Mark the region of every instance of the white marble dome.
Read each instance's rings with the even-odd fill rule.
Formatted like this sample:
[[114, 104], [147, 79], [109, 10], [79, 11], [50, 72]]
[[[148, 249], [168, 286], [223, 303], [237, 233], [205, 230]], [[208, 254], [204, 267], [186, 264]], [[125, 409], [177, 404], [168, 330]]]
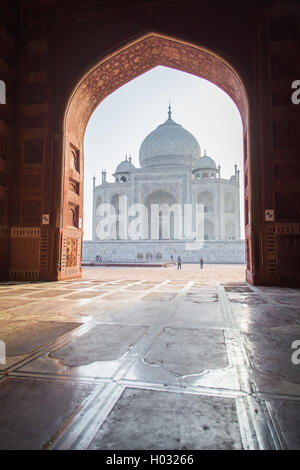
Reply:
[[164, 123], [160, 125], [145, 138], [141, 145], [139, 153], [139, 159], [141, 168], [149, 168], [175, 166], [181, 166], [186, 167], [191, 165], [194, 167], [195, 162], [201, 155], [200, 145], [194, 136], [180, 125], [171, 119], [171, 112], [169, 107], [169, 117]]
[[216, 164], [214, 160], [210, 157], [205, 154], [205, 155], [201, 157], [195, 162], [194, 169], [197, 170], [203, 170], [212, 169], [216, 170]]
[[115, 174], [124, 173], [128, 173], [133, 169], [135, 168], [131, 161], [126, 159], [119, 164], [118, 165], [115, 171]]

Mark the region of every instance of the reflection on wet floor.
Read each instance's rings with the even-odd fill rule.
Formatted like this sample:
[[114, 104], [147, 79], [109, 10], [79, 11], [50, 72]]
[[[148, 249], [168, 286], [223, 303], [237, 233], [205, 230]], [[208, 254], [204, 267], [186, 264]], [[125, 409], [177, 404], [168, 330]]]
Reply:
[[[300, 289], [290, 289], [248, 286], [243, 281], [244, 266], [205, 267], [202, 272], [191, 264], [178, 273], [175, 268], [107, 269], [103, 268], [85, 269], [83, 280], [73, 280], [56, 283], [3, 283], [0, 287], [0, 340], [6, 344], [6, 364], [0, 364], [0, 401], [5, 404], [0, 415], [0, 449], [75, 448], [104, 449], [244, 449], [300, 448], [300, 366], [292, 362], [292, 343], [300, 338]], [[25, 433], [29, 426], [39, 432]]]

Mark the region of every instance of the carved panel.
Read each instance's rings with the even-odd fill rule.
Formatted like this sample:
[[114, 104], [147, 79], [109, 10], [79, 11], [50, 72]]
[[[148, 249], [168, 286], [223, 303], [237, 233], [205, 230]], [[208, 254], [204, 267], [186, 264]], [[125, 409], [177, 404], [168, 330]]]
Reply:
[[28, 72], [39, 72], [45, 69], [47, 69], [47, 59], [48, 59], [46, 54], [28, 54], [26, 58], [25, 67]]
[[297, 126], [295, 121], [279, 121], [273, 123], [273, 140], [274, 150], [292, 150], [297, 148]]
[[69, 178], [69, 190], [75, 193], [75, 194], [79, 195], [80, 185], [80, 183], [71, 178]]
[[77, 266], [77, 239], [75, 238], [68, 238], [66, 244], [66, 268], [69, 268]]
[[[61, 244], [62, 242], [61, 254], [61, 258], [60, 263], [62, 276], [66, 277], [71, 276], [76, 276], [80, 273], [81, 265], [81, 233], [71, 230], [64, 230], [62, 233]], [[76, 250], [76, 259], [75, 256], [75, 248]]]
[[42, 175], [40, 174], [27, 174], [23, 176], [23, 189], [29, 189], [33, 190], [40, 189], [42, 185]]
[[271, 75], [273, 79], [291, 78], [292, 79], [297, 76], [297, 59], [292, 51], [288, 51], [283, 54], [277, 55], [272, 56], [271, 61]]
[[293, 40], [297, 39], [297, 30], [295, 20], [292, 16], [277, 16], [270, 19], [269, 30], [269, 36], [271, 42], [279, 41], [281, 42], [286, 41]]
[[300, 224], [277, 224], [273, 225], [269, 225], [266, 230], [266, 241], [267, 269], [270, 281], [285, 285], [297, 285], [300, 280]]
[[41, 83], [35, 83], [31, 84], [28, 84], [25, 91], [26, 101], [27, 104], [37, 104], [44, 103], [46, 100], [46, 96], [47, 96], [45, 84]]
[[23, 203], [23, 221], [24, 225], [28, 225], [32, 226], [39, 225], [41, 221], [41, 203], [40, 199], [35, 199], [33, 200], [24, 200]]
[[296, 235], [278, 235], [276, 238], [277, 250], [277, 254], [278, 264], [277, 262], [278, 273], [282, 274], [295, 273], [299, 273], [300, 269], [300, 235], [294, 234]]
[[38, 71], [36, 72], [29, 72], [25, 74], [25, 79], [27, 84], [37, 84], [45, 82], [47, 79], [47, 71]]
[[41, 230], [41, 234], [40, 253], [40, 273], [47, 272], [49, 268], [49, 231], [47, 230]]
[[14, 227], [11, 231], [11, 240], [10, 263], [10, 279], [18, 279], [31, 280], [39, 278], [40, 247], [40, 228]]
[[68, 203], [68, 209], [67, 220], [67, 224], [72, 226], [78, 228], [79, 224], [79, 205], [72, 203]]
[[37, 128], [44, 128], [45, 126], [45, 114], [43, 113], [39, 113], [41, 114], [36, 114], [24, 115], [23, 118], [23, 122], [24, 128], [28, 129]]
[[300, 192], [295, 192], [293, 193], [276, 193], [276, 207], [275, 211], [277, 220], [288, 220], [299, 221], [300, 217]]
[[293, 106], [291, 99], [291, 91], [288, 89], [284, 89], [280, 90], [277, 90], [272, 92], [272, 103], [273, 107], [289, 106]]
[[38, 54], [42, 53], [46, 51], [48, 47], [47, 41], [44, 39], [40, 39], [36, 40], [32, 40], [28, 41], [27, 46], [27, 50], [28, 54]]
[[267, 228], [266, 235], [266, 239], [267, 261], [267, 268], [269, 275], [274, 275], [276, 271], [276, 255], [275, 234], [275, 230], [274, 226], [268, 226]]
[[42, 164], [43, 162], [43, 139], [36, 139], [32, 140], [27, 140], [25, 141], [23, 162], [26, 164]]
[[80, 172], [80, 153], [79, 149], [74, 146], [74, 145], [70, 143], [70, 156], [71, 168], [74, 170], [78, 172]]
[[275, 172], [275, 177], [279, 179], [286, 178], [300, 178], [300, 164], [296, 164], [288, 162], [285, 164], [276, 164], [274, 174]]

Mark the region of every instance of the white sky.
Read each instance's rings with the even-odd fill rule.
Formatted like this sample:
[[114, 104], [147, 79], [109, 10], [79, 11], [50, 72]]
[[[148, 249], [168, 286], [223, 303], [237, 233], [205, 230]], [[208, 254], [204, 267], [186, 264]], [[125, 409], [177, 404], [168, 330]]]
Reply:
[[244, 239], [243, 166], [243, 145], [241, 117], [235, 104], [228, 95], [215, 85], [210, 82], [190, 74], [165, 67], [159, 66], [133, 80], [120, 88], [106, 98], [97, 108], [91, 117], [86, 130], [84, 142], [85, 154], [84, 185], [84, 239], [89, 241], [92, 237], [92, 208], [93, 176], [96, 176], [96, 185], [101, 183], [101, 170], [106, 168], [108, 181], [114, 182], [112, 175], [118, 163], [125, 159], [125, 154], [132, 156], [132, 163], [139, 168], [139, 147], [146, 136], [167, 119], [169, 99], [171, 100], [172, 112], [172, 119], [193, 134], [200, 144], [202, 156], [206, 148], [206, 153], [214, 159], [217, 165], [221, 164], [221, 177], [228, 178], [234, 174], [234, 163], [240, 168], [241, 198], [241, 235]]

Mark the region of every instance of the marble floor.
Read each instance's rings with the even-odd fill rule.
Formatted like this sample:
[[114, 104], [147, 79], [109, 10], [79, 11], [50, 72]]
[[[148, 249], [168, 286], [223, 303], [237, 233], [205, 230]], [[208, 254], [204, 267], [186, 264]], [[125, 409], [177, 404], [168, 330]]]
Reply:
[[189, 449], [300, 449], [300, 365], [297, 360], [300, 356], [292, 346], [297, 340], [300, 348], [300, 289], [285, 288], [253, 287], [244, 283], [244, 266], [208, 265], [202, 270], [196, 265], [183, 265], [180, 272], [174, 266], [167, 268], [84, 268], [82, 279], [53, 283], [0, 283], [0, 346], [7, 352], [0, 362], [0, 449]]

